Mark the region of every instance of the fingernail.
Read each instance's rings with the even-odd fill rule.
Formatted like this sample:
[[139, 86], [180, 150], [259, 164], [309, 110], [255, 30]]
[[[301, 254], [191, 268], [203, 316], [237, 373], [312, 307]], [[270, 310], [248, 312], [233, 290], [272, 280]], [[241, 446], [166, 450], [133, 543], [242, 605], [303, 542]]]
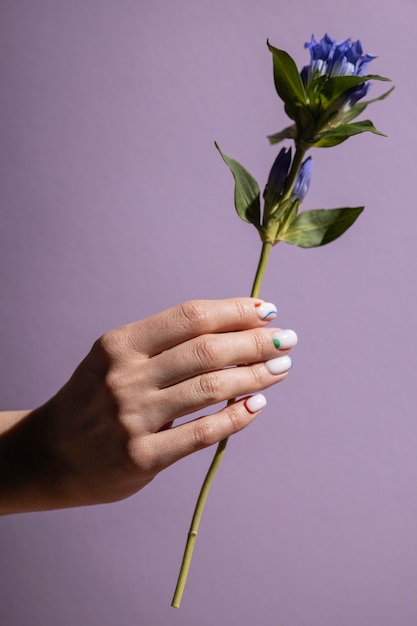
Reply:
[[271, 303], [267, 302], [260, 301], [255, 304], [256, 311], [258, 316], [261, 320], [271, 320], [275, 318], [277, 314], [277, 309], [275, 305]]
[[253, 414], [259, 411], [266, 406], [267, 402], [266, 397], [262, 394], [258, 394], [248, 398], [244, 401], [244, 405], [249, 412]]
[[289, 355], [284, 355], [286, 356], [279, 357], [266, 361], [265, 364], [266, 367], [270, 373], [275, 375], [284, 373], [291, 369], [292, 365], [292, 360]]
[[273, 333], [272, 338], [274, 345], [277, 349], [285, 349], [294, 347], [297, 344], [298, 340], [297, 334], [292, 329], [288, 329], [282, 330]]

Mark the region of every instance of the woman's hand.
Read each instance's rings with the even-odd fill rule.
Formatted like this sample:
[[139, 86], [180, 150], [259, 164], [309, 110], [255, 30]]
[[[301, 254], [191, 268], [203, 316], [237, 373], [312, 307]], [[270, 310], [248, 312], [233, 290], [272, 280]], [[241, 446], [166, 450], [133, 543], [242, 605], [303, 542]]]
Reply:
[[228, 399], [254, 394], [285, 378], [292, 362], [287, 352], [298, 341], [295, 332], [266, 328], [268, 322], [277, 315], [274, 305], [250, 298], [235, 298], [221, 301], [190, 301], [141, 321], [112, 330], [101, 337], [64, 387], [48, 402], [37, 410], [15, 416], [15, 424], [0, 437], [0, 512], [6, 513], [103, 503], [122, 499], [134, 493], [151, 481], [158, 472], [187, 455], [217, 442], [244, 428], [257, 416], [266, 401], [261, 394], [235, 402], [215, 413], [173, 426], [174, 420]]

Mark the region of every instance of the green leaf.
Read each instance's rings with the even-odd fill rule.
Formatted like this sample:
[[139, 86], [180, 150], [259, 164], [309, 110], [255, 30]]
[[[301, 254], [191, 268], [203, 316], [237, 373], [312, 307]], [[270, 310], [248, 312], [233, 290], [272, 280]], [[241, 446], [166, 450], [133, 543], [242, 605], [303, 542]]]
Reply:
[[282, 241], [305, 248], [317, 247], [328, 243], [334, 240], [343, 234], [354, 222], [365, 207], [357, 207], [355, 208], [323, 209], [305, 211], [297, 215], [289, 227], [280, 237]]
[[378, 97], [370, 100], [356, 103], [348, 112], [344, 114], [343, 119], [345, 123], [350, 122], [357, 117], [371, 104], [375, 102], [381, 101], [385, 99], [392, 93], [396, 86], [394, 86], [388, 90]]
[[370, 80], [390, 81], [390, 79], [376, 75], [358, 76], [351, 75], [347, 76], [335, 76], [328, 78], [325, 82], [320, 85], [320, 93], [330, 102], [336, 99], [350, 89], [362, 83], [372, 81]]
[[247, 170], [243, 166], [233, 159], [225, 155], [215, 141], [215, 146], [232, 173], [235, 181], [234, 197], [235, 207], [237, 212], [241, 219], [256, 226], [260, 230], [260, 190], [257, 182]]
[[370, 120], [365, 120], [356, 122], [349, 124], [340, 124], [329, 130], [322, 132], [313, 140], [315, 147], [332, 147], [338, 145], [348, 139], [349, 137], [360, 134], [364, 132], [371, 132], [378, 135], [386, 137], [382, 132], [378, 131]]
[[296, 125], [294, 124], [287, 127], [281, 131], [267, 137], [270, 143], [271, 144], [276, 144], [286, 139], [296, 139], [297, 134], [296, 129]]
[[286, 109], [290, 117], [295, 120], [299, 119], [300, 110], [300, 106], [306, 106], [307, 99], [303, 83], [299, 72], [294, 60], [290, 56], [287, 52], [273, 47], [267, 40], [267, 45], [273, 56], [273, 64], [275, 88], [279, 96], [286, 105]]
[[370, 75], [366, 75], [364, 78], [367, 80], [373, 80], [385, 82], [392, 82], [392, 80], [390, 78], [381, 76], [381, 75], [372, 74]]

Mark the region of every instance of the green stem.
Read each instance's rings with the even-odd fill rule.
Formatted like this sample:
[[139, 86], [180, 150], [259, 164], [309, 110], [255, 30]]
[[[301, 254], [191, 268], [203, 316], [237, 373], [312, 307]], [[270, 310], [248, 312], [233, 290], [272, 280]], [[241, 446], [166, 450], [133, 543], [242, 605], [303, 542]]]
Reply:
[[[210, 488], [223, 457], [228, 442], [228, 438], [219, 442], [211, 464], [202, 485], [195, 507], [188, 534], [176, 587], [171, 606], [178, 609], [180, 606], [188, 575], [198, 531], [204, 508]], [[272, 242], [265, 242], [263, 245], [251, 293], [251, 297], [258, 297], [269, 255], [272, 246]], [[228, 400], [228, 406], [236, 400]]]
[[225, 451], [229, 439], [227, 438], [219, 442], [214, 456], [201, 488], [194, 511], [188, 534], [176, 587], [171, 606], [178, 609], [180, 606], [188, 575], [198, 531], [204, 508], [210, 488]]
[[260, 257], [257, 269], [255, 275], [251, 293], [251, 297], [256, 298], [259, 296], [260, 289], [270, 252], [273, 244], [269, 241], [263, 243]]

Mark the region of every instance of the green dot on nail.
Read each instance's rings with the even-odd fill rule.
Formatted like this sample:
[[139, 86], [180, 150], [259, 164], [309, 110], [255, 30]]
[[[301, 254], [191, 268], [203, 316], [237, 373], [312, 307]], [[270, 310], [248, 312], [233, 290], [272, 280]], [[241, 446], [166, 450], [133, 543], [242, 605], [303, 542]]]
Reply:
[[280, 339], [274, 338], [273, 339], [274, 346], [278, 349], [280, 348], [281, 344], [279, 340]]

